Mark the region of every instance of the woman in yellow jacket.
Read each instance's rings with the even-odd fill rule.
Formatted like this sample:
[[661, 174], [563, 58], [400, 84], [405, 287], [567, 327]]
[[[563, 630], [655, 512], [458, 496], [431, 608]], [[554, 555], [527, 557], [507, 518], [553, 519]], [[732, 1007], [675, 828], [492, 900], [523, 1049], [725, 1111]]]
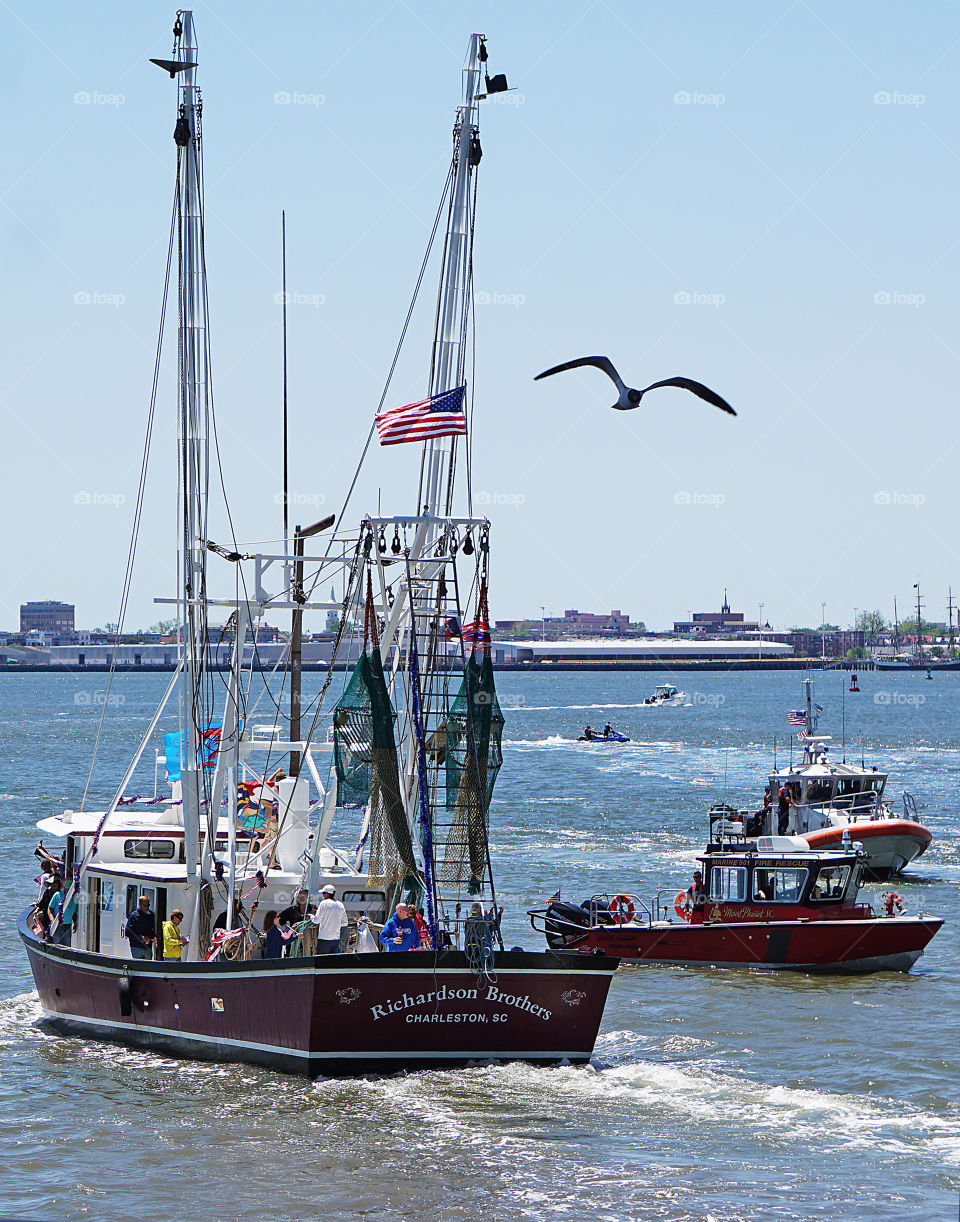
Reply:
[[169, 920], [163, 922], [162, 930], [163, 936], [163, 960], [180, 960], [182, 947], [186, 945], [189, 939], [179, 933], [179, 927], [182, 922], [184, 914], [180, 909], [174, 909], [171, 913]]

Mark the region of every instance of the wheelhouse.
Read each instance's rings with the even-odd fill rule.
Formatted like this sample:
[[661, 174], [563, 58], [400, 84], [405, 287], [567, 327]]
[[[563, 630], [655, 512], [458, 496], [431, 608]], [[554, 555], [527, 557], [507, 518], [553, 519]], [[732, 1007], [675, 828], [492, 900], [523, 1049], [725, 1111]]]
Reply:
[[850, 903], [854, 901], [862, 879], [862, 865], [856, 852], [811, 853], [807, 844], [790, 837], [761, 837], [755, 851], [710, 853], [701, 858], [707, 904], [778, 905], [811, 905]]

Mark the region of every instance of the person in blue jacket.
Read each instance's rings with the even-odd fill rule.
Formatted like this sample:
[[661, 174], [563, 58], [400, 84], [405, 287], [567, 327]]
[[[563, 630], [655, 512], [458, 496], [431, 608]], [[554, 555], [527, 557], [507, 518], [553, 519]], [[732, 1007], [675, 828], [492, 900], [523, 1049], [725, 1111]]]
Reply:
[[406, 903], [400, 901], [396, 906], [395, 914], [386, 922], [381, 931], [379, 940], [388, 952], [410, 951], [420, 947], [420, 933]]

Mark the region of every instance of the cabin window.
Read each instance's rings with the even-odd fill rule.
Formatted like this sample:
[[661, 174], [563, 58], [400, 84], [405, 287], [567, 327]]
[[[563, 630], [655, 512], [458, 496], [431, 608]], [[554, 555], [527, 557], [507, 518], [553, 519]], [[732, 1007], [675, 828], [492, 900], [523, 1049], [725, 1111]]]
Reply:
[[170, 840], [142, 839], [140, 840], [125, 840], [124, 845], [124, 857], [129, 858], [173, 859], [176, 855], [176, 843]]
[[709, 899], [713, 901], [742, 901], [746, 899], [746, 871], [745, 867], [715, 866], [711, 869]]
[[754, 879], [754, 900], [761, 902], [774, 902], [795, 903], [799, 901], [806, 883], [808, 872], [807, 868], [793, 867], [778, 867], [769, 869], [756, 869]]
[[817, 804], [829, 801], [831, 796], [832, 784], [828, 778], [823, 780], [813, 780], [808, 783], [806, 789], [806, 802], [813, 804]]
[[377, 890], [349, 890], [342, 893], [342, 902], [346, 905], [348, 904], [365, 908], [384, 904], [385, 900], [384, 892]]
[[838, 900], [843, 898], [850, 872], [850, 867], [845, 865], [825, 867], [821, 869], [813, 889], [811, 898], [815, 900]]

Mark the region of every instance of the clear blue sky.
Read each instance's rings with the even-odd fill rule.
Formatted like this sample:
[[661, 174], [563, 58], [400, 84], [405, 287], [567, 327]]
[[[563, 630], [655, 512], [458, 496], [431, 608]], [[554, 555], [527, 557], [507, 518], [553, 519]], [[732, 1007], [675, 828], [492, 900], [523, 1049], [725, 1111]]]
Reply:
[[[960, 592], [956, 505], [960, 266], [960, 3], [494, 3], [196, 4], [205, 113], [208, 242], [216, 399], [231, 500], [243, 539], [279, 534], [279, 211], [287, 208], [289, 288], [307, 300], [289, 310], [295, 520], [338, 510], [379, 396], [443, 182], [464, 51], [472, 29], [488, 34], [492, 69], [509, 74], [512, 103], [485, 107], [476, 261], [478, 356], [475, 488], [488, 496], [496, 533], [490, 609], [496, 618], [618, 607], [656, 627], [718, 605], [726, 584], [733, 606], [782, 626], [852, 620], [854, 608], [905, 606], [919, 578], [930, 616], [943, 618], [948, 583]], [[3, 5], [5, 150], [2, 174], [4, 527], [0, 626], [14, 628], [21, 600], [52, 597], [75, 602], [81, 627], [115, 619], [148, 398], [173, 179], [175, 87], [147, 58], [170, 54], [172, 5]], [[175, 398], [167, 364], [130, 626], [164, 615], [151, 598], [174, 590]], [[612, 387], [594, 371], [532, 383], [547, 365], [594, 352], [608, 353], [632, 386], [680, 373], [708, 382], [739, 410], [735, 421], [679, 391], [657, 391], [635, 413], [611, 413]], [[412, 510], [416, 458], [411, 446], [376, 454], [352, 509]], [[395, 405], [424, 392], [429, 303], [390, 396]]]

